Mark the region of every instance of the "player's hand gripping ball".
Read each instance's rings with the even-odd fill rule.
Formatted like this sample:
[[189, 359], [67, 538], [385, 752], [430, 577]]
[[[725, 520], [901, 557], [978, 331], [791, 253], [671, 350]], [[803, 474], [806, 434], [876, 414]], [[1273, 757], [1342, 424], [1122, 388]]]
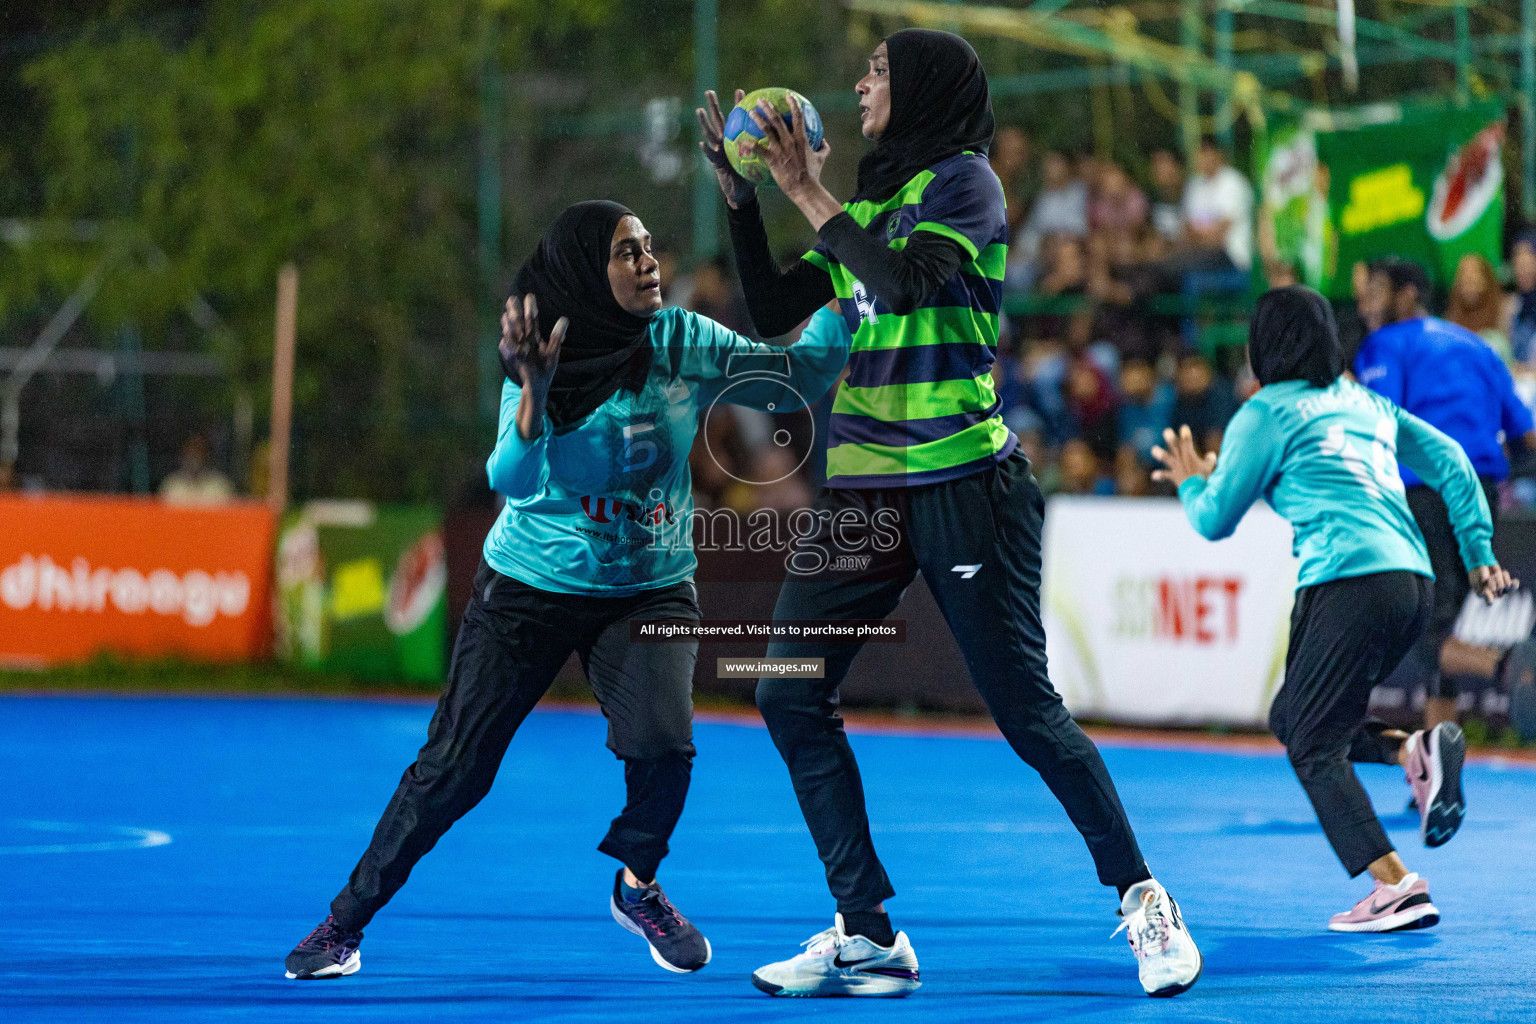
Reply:
[[780, 113], [786, 126], [792, 126], [791, 96], [800, 103], [807, 136], [812, 150], [820, 149], [823, 136], [823, 126], [818, 112], [804, 96], [786, 88], [770, 87], [749, 92], [731, 110], [725, 119], [723, 135], [723, 148], [732, 168], [744, 178], [756, 185], [772, 183], [773, 179], [767, 164], [761, 154], [761, 149], [771, 144], [764, 141], [764, 132], [748, 114], [765, 98]]

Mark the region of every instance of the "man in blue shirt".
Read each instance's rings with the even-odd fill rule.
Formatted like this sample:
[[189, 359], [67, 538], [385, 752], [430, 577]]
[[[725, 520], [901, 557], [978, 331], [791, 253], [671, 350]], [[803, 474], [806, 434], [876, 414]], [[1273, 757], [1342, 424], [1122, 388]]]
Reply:
[[[1455, 324], [1428, 315], [1424, 306], [1432, 289], [1425, 269], [1409, 260], [1388, 259], [1372, 266], [1369, 286], [1384, 314], [1385, 324], [1364, 340], [1353, 364], [1357, 378], [1368, 387], [1450, 436], [1462, 446], [1478, 475], [1490, 509], [1497, 509], [1497, 484], [1510, 474], [1504, 443], [1536, 446], [1532, 414], [1515, 392], [1511, 376], [1499, 356], [1475, 334]], [[1451, 635], [1469, 589], [1442, 497], [1404, 466], [1402, 473], [1408, 505], [1425, 540], [1436, 580], [1434, 616], [1401, 669], [1411, 683], [1426, 690], [1424, 725], [1428, 729], [1457, 717], [1456, 675], [1500, 676], [1500, 652], [1463, 644]]]

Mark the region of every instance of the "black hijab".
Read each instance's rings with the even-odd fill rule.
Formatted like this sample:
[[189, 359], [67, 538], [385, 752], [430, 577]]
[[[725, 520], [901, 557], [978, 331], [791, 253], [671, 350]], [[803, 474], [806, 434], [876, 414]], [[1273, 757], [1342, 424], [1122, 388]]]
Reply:
[[625, 312], [614, 297], [607, 272], [613, 235], [622, 217], [634, 215], [619, 203], [599, 200], [573, 204], [558, 217], [516, 275], [511, 294], [518, 298], [531, 292], [537, 299], [540, 332], [547, 338], [560, 316], [570, 318], [549, 392], [547, 410], [557, 430], [583, 420], [622, 387], [639, 393], [651, 360], [650, 319]]
[[1317, 387], [1328, 387], [1344, 372], [1345, 362], [1332, 309], [1324, 297], [1310, 288], [1298, 285], [1272, 289], [1260, 297], [1251, 321], [1249, 337], [1249, 358], [1253, 372], [1262, 386], [1289, 380], [1303, 380]]
[[951, 33], [922, 29], [903, 29], [886, 38], [890, 81], [890, 113], [887, 127], [874, 148], [860, 160], [855, 201], [885, 202], [921, 171], [942, 160], [968, 150], [986, 155], [995, 131], [986, 75], [974, 50], [964, 39]]

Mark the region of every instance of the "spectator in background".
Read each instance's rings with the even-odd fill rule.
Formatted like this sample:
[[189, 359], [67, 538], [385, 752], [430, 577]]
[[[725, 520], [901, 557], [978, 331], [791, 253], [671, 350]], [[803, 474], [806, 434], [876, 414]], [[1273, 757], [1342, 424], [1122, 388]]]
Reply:
[[1087, 353], [1077, 352], [1071, 358], [1063, 387], [1066, 404], [1081, 439], [1087, 443], [1097, 459], [1108, 460], [1113, 458], [1118, 444], [1118, 414], [1119, 399], [1109, 375]]
[[1501, 323], [1504, 310], [1504, 297], [1493, 267], [1486, 257], [1475, 253], [1467, 253], [1460, 258], [1451, 286], [1448, 306], [1445, 319], [1467, 329], [1480, 337], [1508, 363], [1512, 360], [1509, 339]]
[[1086, 184], [1074, 175], [1071, 163], [1062, 152], [1050, 151], [1042, 160], [1042, 186], [1010, 250], [1010, 284], [1027, 289], [1039, 273], [1036, 264], [1046, 239], [1056, 234], [1082, 239], [1088, 232], [1088, 190]]
[[1108, 496], [1114, 494], [1114, 481], [1105, 475], [1099, 460], [1088, 443], [1081, 438], [1071, 438], [1062, 445], [1060, 461], [1060, 490], [1067, 494]]
[[209, 465], [210, 451], [207, 441], [201, 435], [193, 434], [184, 444], [181, 451], [179, 468], [164, 478], [159, 489], [160, 498], [169, 503], [184, 505], [213, 505], [225, 503], [234, 497], [234, 487], [229, 478]]
[[1536, 232], [1527, 231], [1518, 237], [1511, 252], [1511, 264], [1514, 292], [1507, 301], [1502, 322], [1510, 344], [1511, 356], [1516, 363], [1529, 366], [1536, 361]]
[[1195, 172], [1185, 188], [1182, 205], [1182, 263], [1185, 270], [1249, 270], [1252, 265], [1253, 243], [1253, 190], [1247, 179], [1227, 162], [1226, 155], [1213, 137], [1202, 139], [1195, 161]]
[[1120, 165], [1112, 161], [1105, 161], [1099, 165], [1097, 181], [1088, 202], [1088, 222], [1091, 231], [1107, 233], [1114, 237], [1125, 235], [1134, 237], [1147, 222], [1149, 207], [1147, 197]]
[[1150, 451], [1153, 446], [1161, 443], [1163, 431], [1172, 425], [1176, 394], [1171, 383], [1159, 379], [1153, 366], [1145, 360], [1135, 359], [1124, 362], [1120, 375], [1120, 389], [1123, 399], [1119, 415], [1119, 450], [1121, 454], [1128, 452], [1149, 470], [1157, 464]]
[[1185, 183], [1183, 165], [1173, 153], [1165, 148], [1152, 152], [1150, 159], [1150, 171], [1153, 190], [1153, 198], [1151, 208], [1151, 222], [1156, 234], [1169, 243], [1176, 243], [1182, 240], [1184, 227], [1182, 206]]
[[1030, 154], [1030, 142], [1024, 132], [1015, 127], [1003, 127], [996, 132], [989, 153], [989, 164], [1002, 185], [1006, 205], [1010, 237], [1018, 231], [1024, 222], [1027, 211], [1024, 176], [1028, 166]]
[[17, 490], [18, 486], [14, 463], [9, 461], [0, 461], [0, 494], [11, 492]]
[[693, 272], [691, 290], [686, 303], [687, 308], [706, 317], [739, 334], [755, 337], [752, 323], [747, 313], [740, 289], [735, 286], [730, 260], [725, 255], [716, 255], [698, 265]]
[[1232, 385], [1226, 378], [1217, 375], [1205, 357], [1196, 352], [1189, 352], [1180, 357], [1175, 378], [1176, 400], [1172, 414], [1172, 422], [1188, 425], [1201, 451], [1214, 452], [1219, 450], [1223, 433], [1237, 406]]
[[1114, 462], [1114, 487], [1116, 495], [1132, 497], [1143, 497], [1149, 493], [1151, 488], [1150, 472], [1129, 448], [1122, 448], [1116, 454]]
[[1087, 291], [1088, 279], [1088, 269], [1084, 239], [1079, 236], [1060, 234], [1049, 237], [1046, 247], [1047, 257], [1044, 266], [1044, 272], [1038, 280], [1035, 291], [1040, 294], [1052, 296], [1084, 295]]

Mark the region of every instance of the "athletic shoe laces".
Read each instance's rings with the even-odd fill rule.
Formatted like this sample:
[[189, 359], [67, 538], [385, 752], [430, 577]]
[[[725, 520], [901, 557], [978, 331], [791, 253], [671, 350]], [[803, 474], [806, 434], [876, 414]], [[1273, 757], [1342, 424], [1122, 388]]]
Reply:
[[801, 943], [802, 947], [806, 948], [809, 955], [821, 955], [827, 952], [839, 949], [846, 939], [835, 926], [826, 929], [814, 935]]
[[644, 922], [661, 936], [666, 936], [680, 924], [681, 915], [660, 889], [650, 889], [639, 902], [631, 904]]
[[355, 946], [361, 938], [361, 933], [349, 932], [335, 923], [334, 919], [329, 917], [309, 934], [300, 946], [326, 951], [338, 946]]
[[1138, 952], [1144, 948], [1166, 948], [1171, 936], [1171, 924], [1164, 899], [1156, 898], [1144, 901], [1139, 914], [1134, 914], [1122, 922], [1112, 935], [1118, 935], [1120, 931], [1129, 929], [1128, 937], [1133, 948]]

